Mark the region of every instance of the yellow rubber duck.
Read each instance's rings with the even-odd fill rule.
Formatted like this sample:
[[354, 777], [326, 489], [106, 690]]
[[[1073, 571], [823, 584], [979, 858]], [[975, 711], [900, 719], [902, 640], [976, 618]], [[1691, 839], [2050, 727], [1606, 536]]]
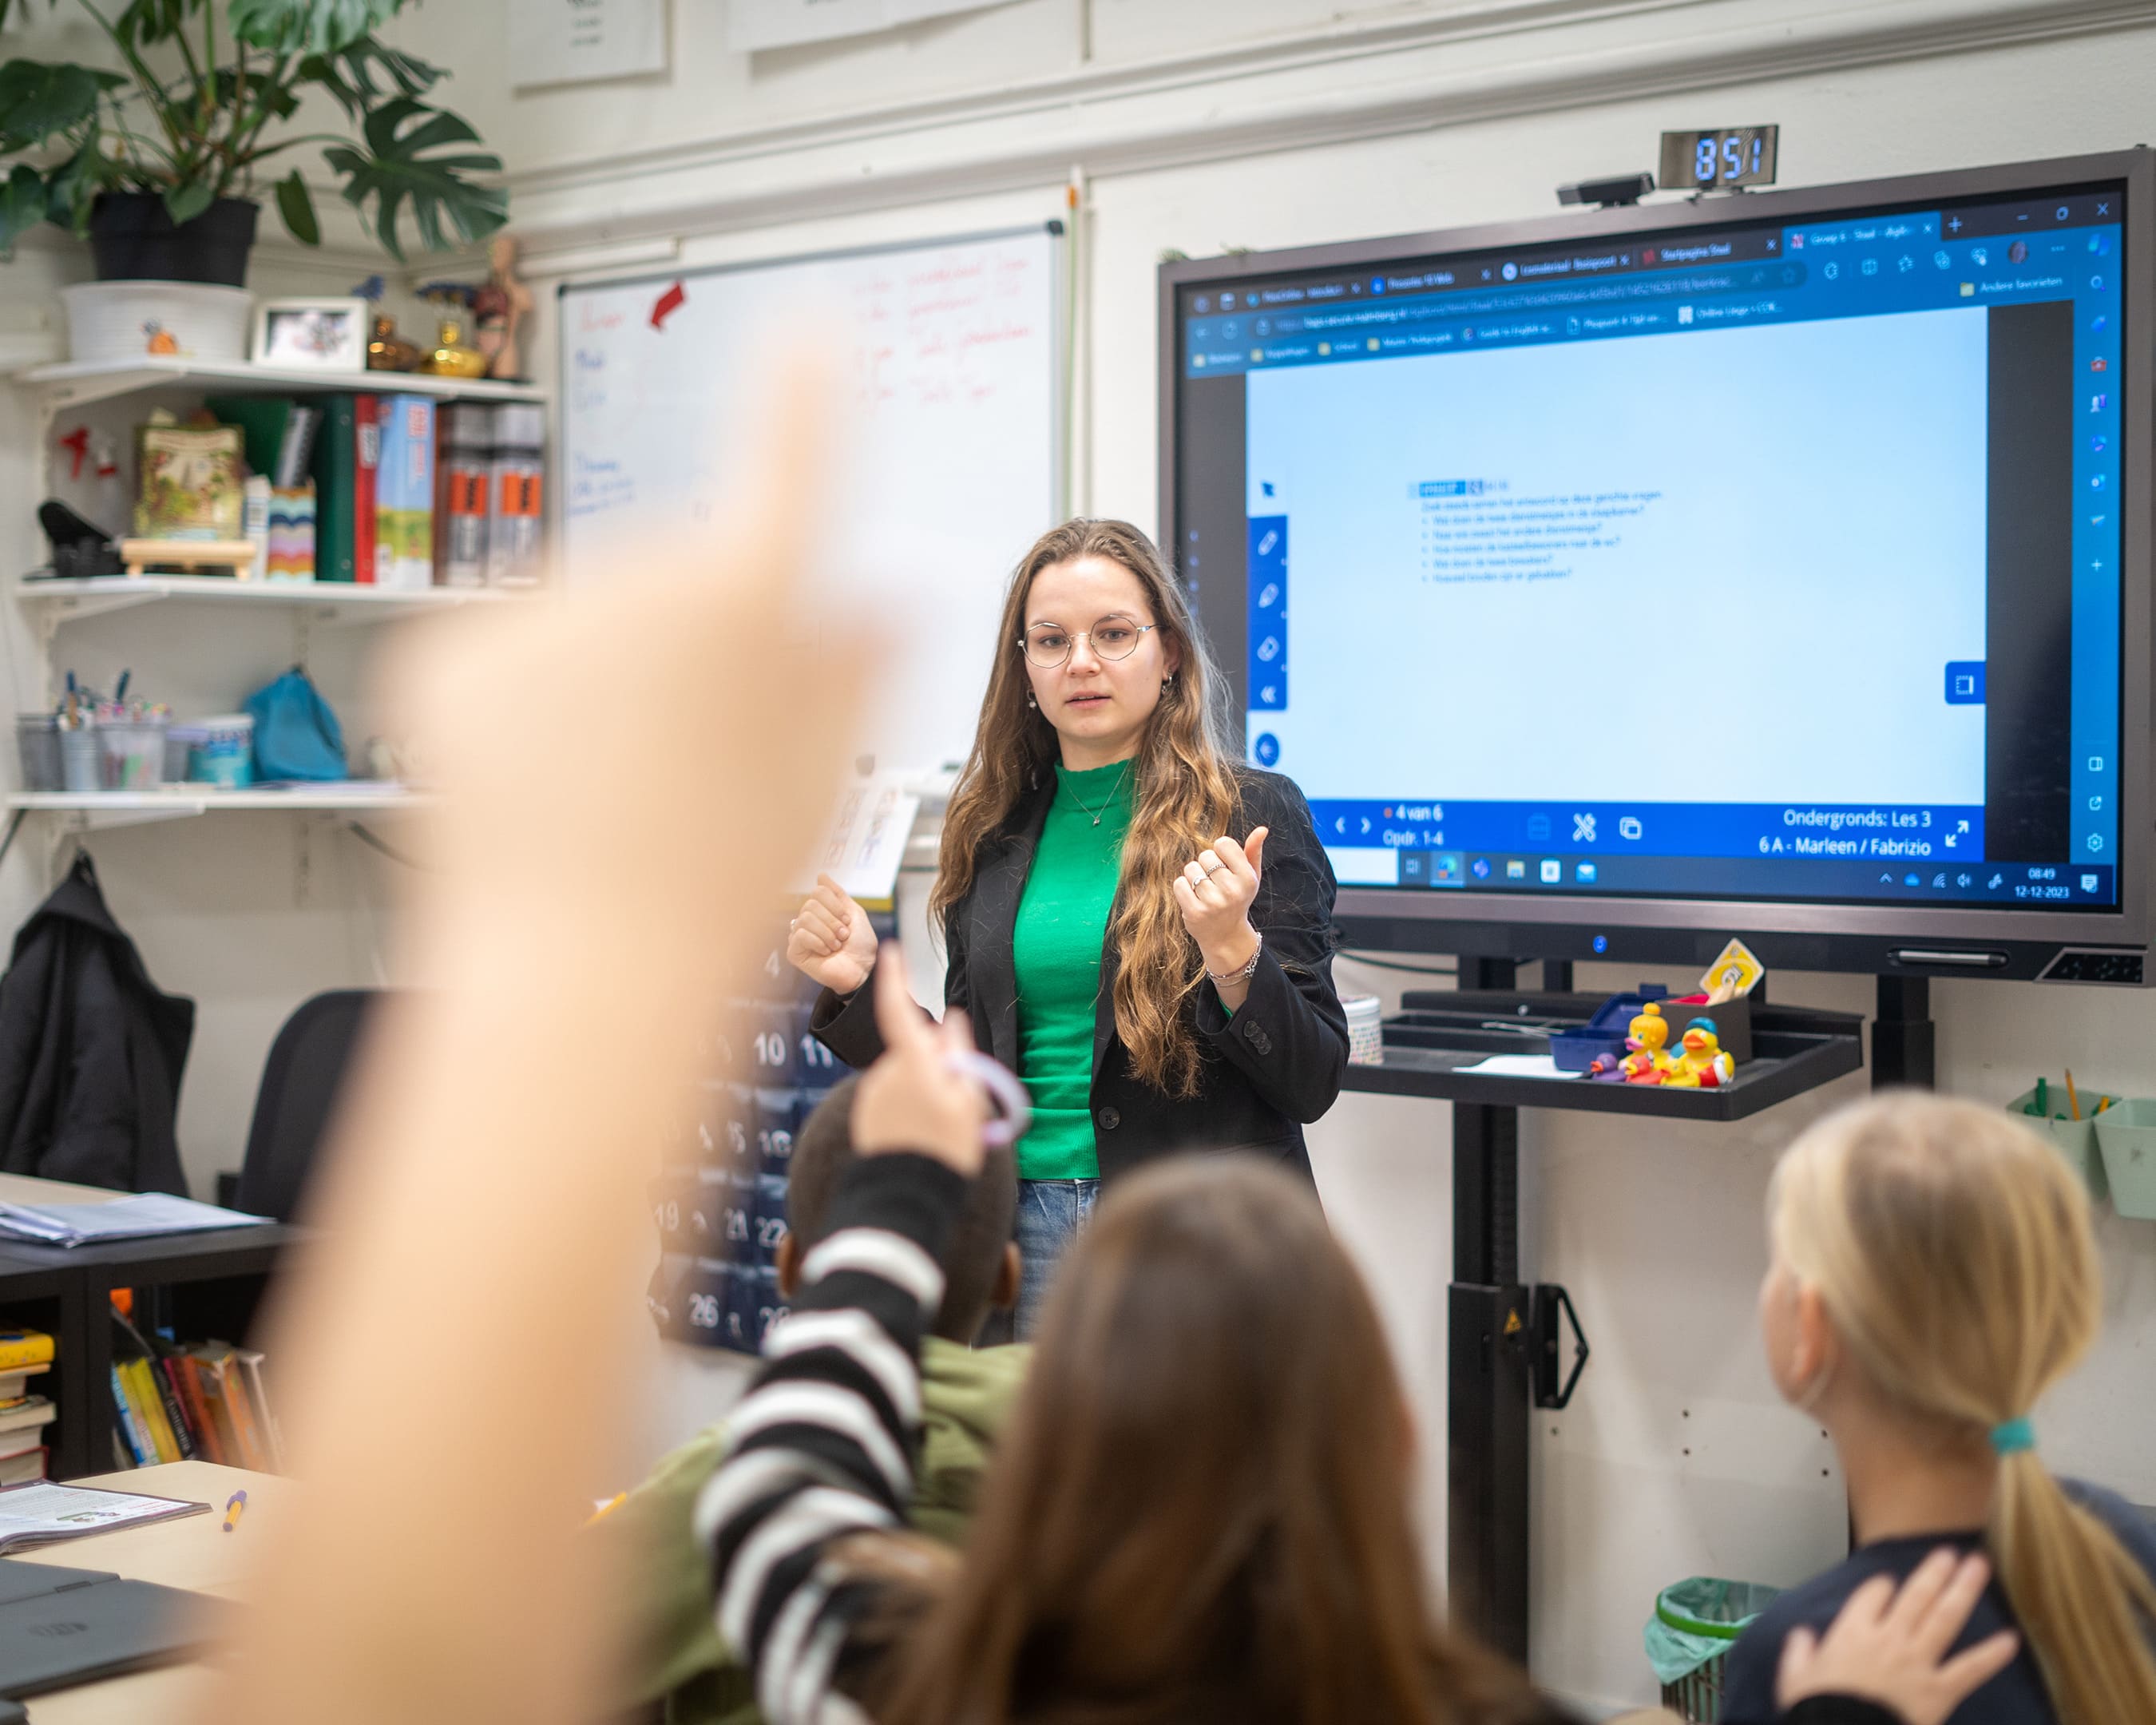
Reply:
[[1621, 1064], [1620, 1070], [1626, 1082], [1648, 1084], [1664, 1082], [1675, 1063], [1665, 1050], [1670, 1027], [1657, 1002], [1648, 1001], [1630, 1023], [1627, 1045], [1630, 1051]]
[[1661, 1082], [1677, 1087], [1718, 1088], [1730, 1081], [1733, 1075], [1733, 1060], [1720, 1047], [1716, 1027], [1710, 1019], [1697, 1019], [1689, 1025], [1681, 1040], [1683, 1050]]

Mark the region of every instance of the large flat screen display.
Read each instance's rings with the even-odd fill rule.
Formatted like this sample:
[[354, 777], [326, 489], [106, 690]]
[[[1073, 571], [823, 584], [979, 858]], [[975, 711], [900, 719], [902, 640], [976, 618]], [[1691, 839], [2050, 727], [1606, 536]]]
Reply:
[[1168, 266], [1163, 273], [1165, 533], [1234, 683], [1250, 759], [1292, 776], [1307, 794], [1353, 916], [1597, 933], [1662, 926], [1857, 934], [1866, 968], [1887, 948], [2018, 974], [2045, 957], [2015, 942], [2139, 943], [2147, 850], [2148, 169], [2133, 155], [1804, 193], [1735, 196], [1476, 232]]

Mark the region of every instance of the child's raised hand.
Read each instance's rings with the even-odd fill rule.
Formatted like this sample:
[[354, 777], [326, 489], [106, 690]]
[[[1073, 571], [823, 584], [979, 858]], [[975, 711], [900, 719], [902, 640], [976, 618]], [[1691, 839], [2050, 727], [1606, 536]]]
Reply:
[[952, 1010], [940, 1025], [926, 1016], [907, 990], [903, 960], [893, 945], [873, 972], [875, 1011], [886, 1051], [860, 1081], [854, 1106], [853, 1134], [857, 1152], [863, 1155], [910, 1151], [931, 1156], [970, 1178], [979, 1171], [986, 1152], [983, 1132], [989, 1111], [980, 1086], [954, 1068], [951, 1055], [972, 1050], [973, 1045], [963, 1012]]

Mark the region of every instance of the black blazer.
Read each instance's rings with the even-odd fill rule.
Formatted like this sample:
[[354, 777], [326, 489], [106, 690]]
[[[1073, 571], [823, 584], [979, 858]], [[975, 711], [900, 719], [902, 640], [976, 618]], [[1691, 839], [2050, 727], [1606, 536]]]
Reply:
[[[1240, 840], [1257, 826], [1269, 827], [1251, 921], [1264, 941], [1246, 1002], [1231, 1020], [1209, 984], [1200, 985], [1194, 1014], [1204, 1066], [1196, 1095], [1174, 1098], [1139, 1080], [1116, 1034], [1112, 1010], [1116, 952], [1105, 950], [1097, 1005], [1091, 1100], [1101, 1173], [1106, 1179], [1174, 1150], [1246, 1148], [1271, 1155], [1309, 1176], [1301, 1126], [1324, 1115], [1340, 1091], [1349, 1048], [1345, 1017], [1331, 978], [1336, 882], [1301, 791], [1283, 776], [1239, 767], [1243, 806], [1235, 835]], [[1055, 788], [1053, 778], [1017, 812], [1008, 831], [987, 843], [970, 892], [949, 909], [946, 1004], [965, 1009], [980, 1045], [1015, 1072], [1020, 1059], [1014, 944], [1015, 917]], [[824, 990], [811, 1021], [817, 1037], [849, 1066], [865, 1067], [883, 1051], [866, 986], [846, 998]]]

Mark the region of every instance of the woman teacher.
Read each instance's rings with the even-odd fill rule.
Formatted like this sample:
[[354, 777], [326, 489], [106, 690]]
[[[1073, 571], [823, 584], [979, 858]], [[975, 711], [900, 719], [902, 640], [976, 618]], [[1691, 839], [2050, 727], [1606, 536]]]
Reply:
[[[1091, 1209], [1101, 1181], [1173, 1151], [1238, 1147], [1272, 1154], [1309, 1176], [1301, 1126], [1327, 1111], [1340, 1089], [1349, 1042], [1331, 973], [1335, 882], [1302, 795], [1287, 778], [1242, 765], [1225, 744], [1224, 685], [1199, 639], [1183, 595], [1146, 536], [1122, 521], [1074, 520], [1044, 535], [1018, 567], [1009, 591], [975, 741], [947, 809], [930, 911], [947, 944], [946, 1006], [967, 1011], [978, 1043], [1020, 1076], [1033, 1096], [1033, 1125], [1018, 1147], [1024, 1282], [1018, 1326], [1028, 1333], [1059, 1256]], [[826, 989], [813, 1019], [816, 1034], [850, 1066], [865, 1067], [883, 1051], [865, 986], [878, 951], [866, 913], [826, 876], [793, 922], [788, 958]]]

